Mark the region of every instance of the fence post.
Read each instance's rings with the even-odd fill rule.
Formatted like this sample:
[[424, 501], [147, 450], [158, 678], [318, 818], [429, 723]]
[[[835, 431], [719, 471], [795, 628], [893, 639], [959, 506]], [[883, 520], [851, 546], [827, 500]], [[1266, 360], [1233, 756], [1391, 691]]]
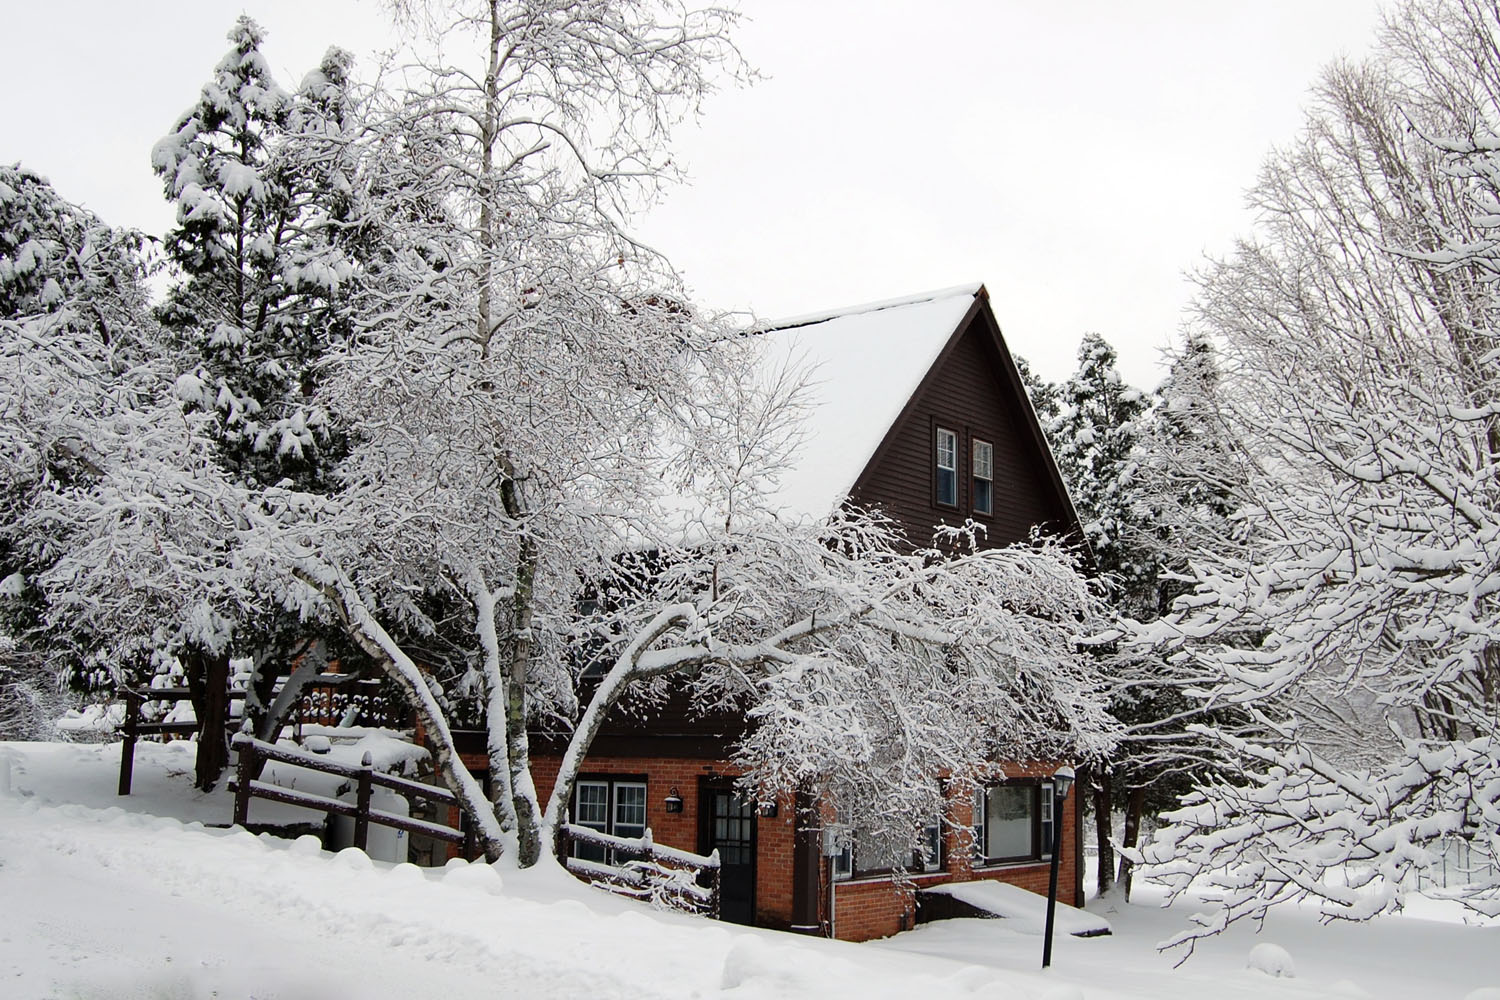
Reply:
[[476, 832], [473, 824], [466, 815], [460, 809], [460, 823], [463, 828], [462, 858], [467, 861], [472, 861], [478, 853]]
[[715, 863], [710, 881], [711, 885], [711, 891], [709, 905], [709, 916], [713, 919], [720, 919], [720, 896], [722, 865], [718, 849], [714, 848], [710, 855]]
[[354, 833], [354, 846], [362, 850], [366, 850], [370, 816], [372, 757], [370, 751], [365, 751], [361, 763], [361, 768], [357, 781], [357, 794]]
[[121, 745], [121, 758], [117, 793], [121, 796], [128, 796], [131, 791], [133, 772], [133, 757], [138, 735], [138, 729], [142, 699], [137, 692], [127, 689], [125, 696], [126, 702], [126, 711], [124, 729], [124, 738]]
[[253, 740], [244, 734], [237, 734], [233, 742], [238, 755], [233, 823], [241, 827], [247, 826], [249, 804], [251, 796], [251, 784], [257, 769], [255, 765], [260, 752]]

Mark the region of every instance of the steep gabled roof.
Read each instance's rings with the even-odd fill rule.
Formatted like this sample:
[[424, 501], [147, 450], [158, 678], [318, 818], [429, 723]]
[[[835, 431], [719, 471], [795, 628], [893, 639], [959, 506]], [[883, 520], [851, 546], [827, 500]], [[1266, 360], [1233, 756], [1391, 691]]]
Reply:
[[819, 519], [828, 515], [849, 493], [875, 451], [972, 306], [983, 286], [971, 285], [772, 322], [758, 328], [768, 336], [768, 364], [790, 364], [810, 371], [811, 409], [803, 428], [805, 438], [794, 466], [779, 474], [775, 502], [789, 514]]
[[1024, 414], [1027, 432], [1040, 456], [1048, 480], [1068, 518], [1063, 531], [1078, 531], [1076, 512], [990, 308], [984, 285], [974, 284], [767, 323], [758, 329], [768, 335], [768, 365], [791, 365], [811, 369], [811, 411], [804, 424], [804, 441], [792, 466], [779, 473], [773, 504], [791, 517], [824, 518], [854, 490], [922, 389], [960, 338], [978, 321], [997, 350], [1001, 388], [1014, 396]]

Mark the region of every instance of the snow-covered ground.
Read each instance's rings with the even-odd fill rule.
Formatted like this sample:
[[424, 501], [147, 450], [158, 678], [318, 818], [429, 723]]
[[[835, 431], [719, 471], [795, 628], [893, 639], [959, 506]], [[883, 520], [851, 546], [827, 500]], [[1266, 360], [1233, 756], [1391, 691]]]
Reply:
[[[1206, 943], [1179, 969], [1152, 946], [1181, 928], [1186, 913], [1154, 907], [1149, 890], [1105, 913], [1116, 932], [1112, 937], [1058, 939], [1051, 971], [1039, 971], [1040, 938], [992, 921], [958, 920], [929, 925], [884, 942], [853, 945], [738, 928], [654, 910], [586, 887], [555, 870], [521, 872], [458, 864], [436, 871], [371, 862], [359, 852], [323, 854], [309, 838], [295, 843], [203, 826], [229, 818], [228, 796], [192, 792], [187, 747], [139, 746], [134, 796], [114, 797], [118, 747], [0, 743], [0, 998], [197, 1000], [201, 998], [531, 997], [816, 998], [1164, 998], [1303, 1000], [1314, 997], [1500, 1000], [1500, 926], [1466, 926], [1440, 904], [1362, 925], [1320, 926], [1310, 913], [1294, 909], [1275, 914], [1258, 936], [1248, 926]], [[1247, 967], [1253, 948], [1263, 943], [1284, 948], [1296, 976], [1282, 979]], [[1285, 963], [1274, 948], [1261, 950], [1257, 964], [1270, 969]]]

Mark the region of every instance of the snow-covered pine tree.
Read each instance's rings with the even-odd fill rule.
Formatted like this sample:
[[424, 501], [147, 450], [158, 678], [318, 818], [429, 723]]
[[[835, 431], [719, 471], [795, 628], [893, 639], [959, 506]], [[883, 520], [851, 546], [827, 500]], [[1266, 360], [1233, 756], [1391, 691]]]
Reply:
[[1039, 421], [1044, 429], [1048, 429], [1059, 414], [1058, 386], [1048, 381], [1038, 373], [1025, 358], [1018, 355], [1014, 357], [1020, 378]]
[[177, 224], [166, 236], [166, 252], [181, 278], [162, 309], [163, 320], [198, 362], [178, 384], [183, 401], [215, 414], [227, 468], [247, 482], [273, 484], [287, 479], [301, 487], [322, 488], [337, 451], [337, 436], [323, 410], [311, 401], [317, 360], [348, 333], [347, 299], [358, 268], [351, 246], [355, 238], [357, 152], [353, 144], [348, 54], [333, 48], [296, 94], [288, 94], [274, 81], [260, 48], [265, 36], [254, 21], [242, 15], [228, 35], [231, 45], [197, 99], [152, 150], [152, 163], [177, 211]]
[[[265, 37], [254, 21], [243, 15], [229, 32], [230, 47], [192, 105], [152, 150], [152, 162], [177, 210], [177, 224], [166, 236], [167, 253], [180, 278], [161, 310], [162, 320], [179, 339], [184, 357], [176, 394], [187, 407], [212, 415], [225, 471], [249, 487], [283, 484], [320, 491], [329, 489], [331, 471], [346, 447], [346, 437], [314, 398], [317, 366], [324, 355], [350, 335], [350, 298], [358, 282], [365, 231], [359, 223], [357, 118], [350, 77], [351, 56], [335, 47], [292, 95], [275, 83], [260, 48]], [[247, 725], [263, 734], [275, 725], [268, 702], [273, 679], [307, 651], [317, 629], [272, 610], [240, 625], [237, 640], [211, 657], [192, 649], [179, 650], [205, 733], [221, 731], [228, 703], [218, 694], [227, 684], [230, 655], [250, 656], [256, 661], [246, 706]], [[199, 784], [211, 783], [228, 750], [200, 767]]]
[[160, 358], [161, 347], [148, 311], [142, 236], [110, 227], [88, 211], [63, 199], [44, 178], [21, 166], [0, 166], [0, 386], [0, 586], [0, 631], [19, 639], [18, 663], [40, 655], [78, 687], [105, 684], [107, 674], [91, 653], [91, 620], [49, 621], [49, 604], [38, 578], [70, 547], [69, 525], [34, 515], [49, 493], [87, 487], [99, 472], [101, 441], [93, 432], [95, 422], [134, 405], [142, 386], [133, 373]]
[[[1151, 617], [1155, 607], [1156, 563], [1137, 545], [1144, 511], [1140, 499], [1141, 482], [1134, 449], [1150, 405], [1145, 394], [1125, 383], [1118, 370], [1116, 352], [1101, 336], [1090, 332], [1079, 342], [1077, 371], [1053, 392], [1055, 415], [1046, 426], [1051, 445], [1078, 512], [1097, 571], [1107, 586], [1109, 603], [1119, 616], [1130, 618]], [[1098, 889], [1101, 894], [1113, 887], [1115, 868], [1112, 815], [1117, 797], [1115, 769], [1110, 764], [1093, 768], [1088, 782], [1099, 848]], [[1096, 652], [1107, 673], [1119, 681], [1121, 673], [1139, 674], [1141, 664], [1125, 663], [1137, 654], [1109, 646]], [[1133, 690], [1125, 702], [1136, 702], [1141, 694]]]
[[[1190, 333], [1171, 356], [1168, 374], [1152, 395], [1150, 410], [1138, 423], [1131, 490], [1134, 517], [1124, 539], [1140, 565], [1151, 567], [1154, 580], [1140, 591], [1140, 601], [1125, 610], [1125, 631], [1132, 632], [1168, 613], [1176, 599], [1190, 589], [1191, 566], [1200, 551], [1222, 555], [1237, 542], [1230, 516], [1242, 496], [1241, 459], [1226, 428], [1217, 395], [1221, 378], [1211, 342]], [[1115, 809], [1122, 811], [1120, 883], [1128, 900], [1132, 885], [1134, 853], [1151, 817], [1176, 807], [1195, 781], [1232, 764], [1219, 746], [1191, 727], [1210, 723], [1225, 728], [1245, 723], [1243, 717], [1204, 702], [1198, 692], [1204, 672], [1189, 650], [1151, 650], [1129, 641], [1120, 644], [1107, 669], [1111, 683], [1111, 713], [1122, 725], [1121, 737], [1108, 766]]]

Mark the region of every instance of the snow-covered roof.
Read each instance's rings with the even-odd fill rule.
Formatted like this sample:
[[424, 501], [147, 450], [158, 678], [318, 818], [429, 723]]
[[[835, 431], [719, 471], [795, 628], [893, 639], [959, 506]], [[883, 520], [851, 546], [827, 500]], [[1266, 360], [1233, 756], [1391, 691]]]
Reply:
[[804, 425], [804, 440], [790, 468], [780, 472], [773, 503], [788, 515], [818, 518], [828, 516], [849, 492], [886, 434], [951, 337], [983, 286], [972, 284], [907, 297], [771, 322], [759, 327], [767, 339], [767, 364], [780, 366], [788, 363], [810, 370], [811, 410]]

